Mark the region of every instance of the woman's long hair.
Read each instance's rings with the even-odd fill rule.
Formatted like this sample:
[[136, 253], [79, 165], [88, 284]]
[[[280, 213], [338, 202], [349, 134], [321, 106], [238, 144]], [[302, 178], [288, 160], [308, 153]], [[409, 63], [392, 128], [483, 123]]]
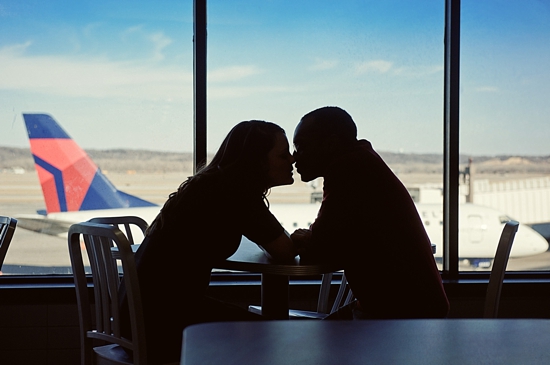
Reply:
[[268, 170], [268, 154], [275, 145], [277, 133], [284, 133], [283, 129], [274, 123], [256, 120], [241, 122], [231, 129], [210, 163], [199, 170], [194, 176], [190, 177], [181, 184], [176, 192], [171, 193], [160, 212], [147, 231], [147, 235], [155, 226], [161, 227], [178, 204], [183, 198], [188, 187], [207, 177], [220, 178], [224, 183], [251, 193], [258, 193], [265, 198], [269, 188]]

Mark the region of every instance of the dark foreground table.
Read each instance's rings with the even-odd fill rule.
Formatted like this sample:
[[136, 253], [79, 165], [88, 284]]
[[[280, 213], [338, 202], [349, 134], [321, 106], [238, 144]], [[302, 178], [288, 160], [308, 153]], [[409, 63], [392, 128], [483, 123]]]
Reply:
[[192, 365], [234, 364], [239, 365], [256, 364], [267, 365], [312, 365], [381, 364], [441, 364], [448, 365], [461, 364], [550, 364], [550, 320], [524, 319], [449, 319], [443, 320], [320, 321], [295, 320], [291, 321], [238, 322], [200, 324], [188, 327], [184, 332], [181, 364]]

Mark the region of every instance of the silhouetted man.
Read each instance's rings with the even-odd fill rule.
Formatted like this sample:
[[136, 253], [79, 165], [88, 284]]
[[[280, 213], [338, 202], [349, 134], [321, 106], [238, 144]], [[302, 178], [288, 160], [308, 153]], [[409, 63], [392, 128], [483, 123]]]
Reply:
[[415, 206], [407, 190], [366, 140], [357, 140], [357, 131], [355, 123], [347, 112], [337, 107], [325, 107], [312, 111], [303, 117], [295, 130], [294, 139], [296, 167], [303, 181], [307, 182], [319, 177], [324, 177], [323, 201], [316, 219], [309, 229], [301, 229], [294, 232], [291, 239], [302, 249], [301, 257], [307, 259], [338, 262], [344, 270], [350, 286], [358, 301], [334, 316], [342, 319], [351, 308], [356, 318], [432, 318], [445, 317], [450, 308], [431, 249], [431, 245]]

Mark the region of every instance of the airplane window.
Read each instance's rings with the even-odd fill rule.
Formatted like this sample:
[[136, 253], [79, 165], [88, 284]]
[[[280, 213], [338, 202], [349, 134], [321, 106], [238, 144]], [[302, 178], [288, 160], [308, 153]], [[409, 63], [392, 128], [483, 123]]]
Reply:
[[[520, 222], [520, 227], [515, 237], [507, 270], [550, 270], [549, 238], [537, 225], [550, 226], [550, 169], [546, 160], [548, 153], [547, 137], [550, 133], [547, 115], [550, 111], [546, 96], [550, 94], [548, 65], [550, 61], [550, 9], [547, 3], [533, 0], [483, 1], [463, 0], [461, 18], [461, 46], [460, 154], [465, 157], [461, 163], [461, 170], [465, 173], [461, 188], [460, 217], [476, 214], [483, 216], [484, 232], [481, 227], [470, 226], [460, 232], [459, 240], [461, 253], [470, 246], [467, 239], [476, 231], [481, 241], [475, 244], [480, 248], [475, 257], [468, 257], [473, 263], [478, 259], [492, 259], [504, 223], [512, 217]], [[479, 269], [475, 267], [463, 266], [463, 270]]]

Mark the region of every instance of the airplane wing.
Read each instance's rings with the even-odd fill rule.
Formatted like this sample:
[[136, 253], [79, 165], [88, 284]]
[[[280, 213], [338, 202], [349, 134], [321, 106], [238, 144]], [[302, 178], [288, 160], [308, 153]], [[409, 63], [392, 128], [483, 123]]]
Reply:
[[75, 222], [69, 221], [57, 220], [49, 219], [46, 217], [38, 214], [34, 215], [17, 215], [18, 223], [18, 228], [21, 228], [40, 233], [56, 236], [62, 236], [66, 235], [70, 226]]

